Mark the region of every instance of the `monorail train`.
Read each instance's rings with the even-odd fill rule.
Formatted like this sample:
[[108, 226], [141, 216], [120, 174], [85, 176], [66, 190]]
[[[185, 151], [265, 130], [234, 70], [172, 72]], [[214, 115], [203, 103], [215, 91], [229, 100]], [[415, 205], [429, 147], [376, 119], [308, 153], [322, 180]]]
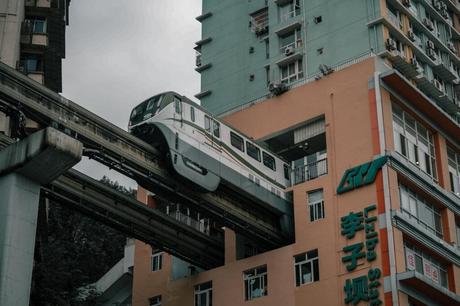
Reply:
[[244, 191], [259, 199], [275, 206], [288, 200], [284, 189], [290, 186], [290, 166], [281, 159], [246, 136], [232, 128], [210, 114], [197, 104], [185, 97], [173, 92], [166, 92], [147, 99], [134, 108], [131, 114], [128, 128], [129, 132], [149, 143], [160, 148], [166, 155], [175, 172], [208, 191], [215, 191], [221, 182]]

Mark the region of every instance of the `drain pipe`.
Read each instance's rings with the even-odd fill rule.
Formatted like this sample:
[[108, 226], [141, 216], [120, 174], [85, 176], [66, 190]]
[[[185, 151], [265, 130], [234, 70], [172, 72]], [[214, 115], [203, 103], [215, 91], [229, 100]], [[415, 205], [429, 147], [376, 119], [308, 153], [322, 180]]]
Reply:
[[[387, 232], [387, 239], [389, 255], [390, 273], [390, 279], [392, 299], [392, 305], [399, 305], [398, 293], [397, 291], [396, 268], [396, 261], [394, 241], [391, 210], [391, 202], [389, 188], [389, 174], [388, 165], [384, 165], [382, 169], [384, 193], [385, 215], [385, 224]], [[380, 148], [380, 155], [382, 156], [386, 154], [386, 147], [383, 114], [383, 109], [380, 86], [380, 72], [376, 71], [374, 74], [374, 84], [376, 100], [376, 106], [378, 127]]]

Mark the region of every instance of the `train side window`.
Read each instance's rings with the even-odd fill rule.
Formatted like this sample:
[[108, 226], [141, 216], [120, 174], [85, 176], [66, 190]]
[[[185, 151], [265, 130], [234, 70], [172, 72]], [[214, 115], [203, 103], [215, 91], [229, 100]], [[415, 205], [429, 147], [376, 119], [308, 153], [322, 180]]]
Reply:
[[231, 145], [236, 148], [243, 152], [244, 152], [244, 142], [243, 138], [232, 132], [230, 132], [230, 135]]
[[190, 110], [191, 121], [194, 122], [195, 122], [195, 111], [194, 107], [191, 107]]
[[286, 180], [290, 180], [290, 173], [288, 165], [284, 164], [284, 176]]
[[248, 155], [260, 162], [261, 158], [260, 153], [260, 149], [256, 146], [249, 142], [246, 142], [247, 152]]
[[180, 114], [182, 112], [181, 101], [176, 98], [174, 98], [175, 105], [175, 109], [176, 113]]
[[209, 116], [205, 115], [204, 120], [204, 127], [206, 131], [210, 133], [211, 129], [211, 120]]
[[213, 123], [213, 135], [218, 138], [220, 137], [220, 123], [214, 120]]
[[267, 167], [274, 171], [276, 170], [276, 165], [274, 157], [273, 157], [265, 152], [262, 152], [263, 160], [263, 164]]

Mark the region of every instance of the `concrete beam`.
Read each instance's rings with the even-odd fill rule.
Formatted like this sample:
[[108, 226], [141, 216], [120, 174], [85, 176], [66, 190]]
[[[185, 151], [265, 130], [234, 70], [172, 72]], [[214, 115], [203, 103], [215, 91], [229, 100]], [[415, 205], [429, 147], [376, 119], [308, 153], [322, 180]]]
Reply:
[[82, 144], [68, 136], [51, 128], [47, 128], [9, 146], [4, 150], [0, 152], [0, 305], [28, 306], [32, 274], [36, 227], [41, 184], [46, 184], [65, 172], [79, 161], [82, 155]]
[[23, 140], [9, 146], [0, 153], [0, 177], [12, 172], [15, 172], [26, 177], [39, 184], [46, 184], [51, 182], [81, 160], [83, 147], [82, 143], [67, 135], [52, 128], [47, 128], [36, 132]]

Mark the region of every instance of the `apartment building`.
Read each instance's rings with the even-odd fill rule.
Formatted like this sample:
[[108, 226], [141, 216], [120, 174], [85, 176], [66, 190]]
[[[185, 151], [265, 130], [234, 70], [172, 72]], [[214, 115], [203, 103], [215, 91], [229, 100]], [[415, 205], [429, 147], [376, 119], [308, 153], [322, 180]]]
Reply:
[[457, 0], [386, 0], [352, 0], [348, 1], [330, 0], [240, 0], [229, 2], [203, 0], [203, 14], [196, 18], [202, 23], [202, 39], [196, 43], [197, 57], [197, 70], [201, 75], [201, 92], [196, 95], [207, 109], [217, 115], [224, 115], [261, 100], [325, 75], [352, 60], [375, 54], [389, 59], [393, 65], [457, 121], [459, 112], [458, 82], [460, 62], [458, 43], [460, 39], [460, 5]]
[[[70, 0], [0, 0], [0, 60], [54, 91], [62, 92], [62, 60], [65, 56], [65, 28], [69, 21], [69, 11]], [[0, 132], [9, 134], [10, 119], [0, 112]], [[33, 127], [34, 123], [28, 122], [29, 127]]]

